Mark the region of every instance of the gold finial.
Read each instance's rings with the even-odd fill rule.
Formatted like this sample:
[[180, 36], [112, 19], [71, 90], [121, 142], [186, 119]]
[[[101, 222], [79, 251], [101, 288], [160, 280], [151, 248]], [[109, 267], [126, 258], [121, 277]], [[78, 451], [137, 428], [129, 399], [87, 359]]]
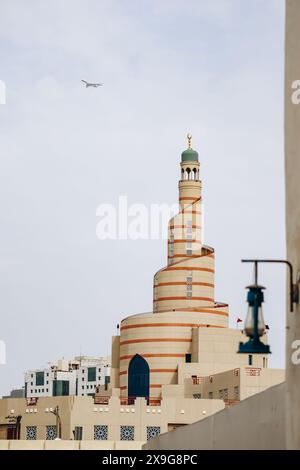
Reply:
[[191, 150], [192, 148], [191, 141], [192, 143], [192, 137], [191, 133], [189, 133], [187, 134], [188, 146], [188, 150]]

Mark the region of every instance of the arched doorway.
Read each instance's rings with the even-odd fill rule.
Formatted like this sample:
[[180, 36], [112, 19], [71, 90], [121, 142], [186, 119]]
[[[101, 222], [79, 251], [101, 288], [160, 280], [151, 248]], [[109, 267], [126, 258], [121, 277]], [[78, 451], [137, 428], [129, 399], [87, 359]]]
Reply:
[[128, 373], [128, 398], [141, 397], [149, 397], [150, 373], [149, 366], [146, 360], [140, 355], [136, 354], [131, 360], [129, 364]]

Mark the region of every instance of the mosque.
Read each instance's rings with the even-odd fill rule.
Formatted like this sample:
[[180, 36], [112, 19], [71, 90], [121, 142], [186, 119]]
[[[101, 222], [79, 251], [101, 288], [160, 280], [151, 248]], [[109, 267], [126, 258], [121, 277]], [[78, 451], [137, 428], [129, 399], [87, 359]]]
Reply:
[[[16, 434], [20, 440], [36, 440], [35, 448], [64, 448], [64, 442], [68, 441], [68, 448], [94, 448], [125, 449], [140, 448], [148, 440], [158, 435], [205, 418], [235, 404], [248, 397], [284, 381], [284, 370], [268, 369], [268, 354], [238, 354], [239, 343], [247, 341], [243, 331], [237, 328], [229, 328], [229, 305], [215, 299], [215, 253], [213, 248], [203, 244], [201, 219], [202, 201], [199, 156], [192, 147], [191, 136], [188, 134], [188, 148], [181, 153], [179, 189], [179, 212], [169, 221], [168, 232], [167, 265], [154, 274], [153, 291], [153, 312], [136, 314], [123, 319], [120, 324], [120, 334], [112, 337], [111, 370], [110, 383], [97, 386], [95, 396], [57, 396], [33, 398], [7, 398], [0, 400], [0, 439], [8, 439], [9, 426], [18, 426]], [[63, 440], [48, 445], [49, 428], [53, 439], [58, 431], [58, 423], [55, 428], [52, 415], [55, 409], [60, 423], [59, 437]], [[6, 424], [8, 416], [11, 424]], [[265, 334], [261, 339], [266, 342]], [[82, 444], [75, 443], [80, 440]]]
[[[217, 390], [213, 390], [213, 375], [245, 367], [258, 377], [270, 377], [275, 375], [268, 373], [268, 362], [267, 355], [257, 354], [248, 355], [237, 353], [240, 342], [244, 342], [246, 338], [241, 330], [228, 328], [229, 305], [215, 300], [215, 253], [213, 248], [203, 244], [201, 219], [202, 203], [202, 186], [198, 153], [192, 148], [191, 135], [188, 134], [188, 148], [181, 153], [179, 189], [179, 213], [170, 219], [168, 226], [168, 263], [154, 275], [153, 292], [153, 312], [133, 315], [122, 320], [120, 328], [120, 335], [112, 338], [112, 358], [111, 389], [117, 389], [122, 402], [132, 403], [138, 397], [145, 397], [149, 405], [157, 405], [170, 396], [175, 396], [179, 399], [196, 396], [219, 398], [236, 401], [252, 393], [231, 388], [229, 383], [225, 383]], [[205, 377], [209, 377], [211, 386], [205, 391]]]

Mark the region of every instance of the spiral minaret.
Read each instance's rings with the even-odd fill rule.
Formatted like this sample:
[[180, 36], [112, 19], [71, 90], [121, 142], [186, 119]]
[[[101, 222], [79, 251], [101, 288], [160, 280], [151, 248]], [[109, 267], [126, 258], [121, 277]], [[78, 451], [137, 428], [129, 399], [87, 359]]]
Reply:
[[177, 370], [179, 362], [185, 362], [188, 356], [192, 361], [192, 328], [228, 328], [228, 305], [214, 301], [214, 249], [203, 244], [202, 236], [201, 215], [202, 200], [200, 174], [200, 167], [197, 152], [192, 149], [191, 136], [188, 134], [188, 148], [181, 153], [179, 192], [179, 213], [170, 219], [168, 227], [168, 264], [154, 275], [153, 298], [153, 312], [130, 316], [121, 322], [120, 353], [120, 388], [122, 397], [128, 397], [128, 369], [130, 362], [135, 355], [142, 356], [149, 366], [150, 374], [149, 395], [153, 404], [160, 397], [162, 385], [177, 384]]

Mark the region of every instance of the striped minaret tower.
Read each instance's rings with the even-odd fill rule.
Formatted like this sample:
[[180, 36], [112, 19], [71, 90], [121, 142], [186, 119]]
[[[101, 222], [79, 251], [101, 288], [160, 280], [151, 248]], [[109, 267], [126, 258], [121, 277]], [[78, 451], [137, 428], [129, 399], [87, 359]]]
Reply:
[[[181, 153], [179, 192], [179, 213], [168, 222], [168, 258], [167, 265], [155, 274], [153, 290], [153, 312], [130, 316], [121, 322], [120, 351], [120, 381], [121, 397], [137, 396], [134, 384], [133, 361], [140, 361], [139, 367], [149, 367], [149, 391], [140, 392], [139, 397], [149, 395], [153, 403], [160, 398], [162, 385], [176, 384], [178, 364], [188, 359], [193, 361], [192, 348], [192, 334], [194, 328], [228, 328], [228, 305], [214, 300], [214, 249], [203, 244], [202, 238], [201, 215], [202, 202], [199, 159], [196, 151], [192, 149], [192, 138], [188, 133], [188, 148]], [[140, 381], [140, 376], [136, 373], [136, 380]]]

